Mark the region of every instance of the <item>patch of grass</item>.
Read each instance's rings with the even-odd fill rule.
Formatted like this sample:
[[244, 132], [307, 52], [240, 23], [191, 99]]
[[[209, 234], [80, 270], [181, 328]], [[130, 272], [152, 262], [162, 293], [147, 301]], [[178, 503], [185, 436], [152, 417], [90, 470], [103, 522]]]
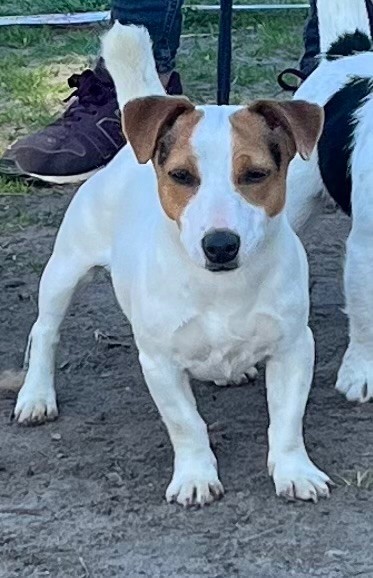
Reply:
[[[263, 96], [276, 96], [280, 92], [275, 80], [279, 72], [288, 66], [296, 66], [301, 54], [303, 19], [299, 13], [290, 17], [278, 16], [245, 16], [236, 18], [233, 35], [232, 82], [232, 92], [231, 99], [232, 103], [244, 102], [251, 99]], [[189, 29], [185, 30], [187, 36], [182, 42], [178, 60], [178, 67], [181, 73], [187, 94], [197, 101], [214, 102], [216, 97], [216, 72], [218, 28], [210, 19], [207, 29], [201, 25], [192, 27], [193, 33], [188, 35]], [[271, 41], [272, 36], [275, 40]]]
[[[53, 46], [51, 40], [54, 36], [52, 27], [43, 27], [37, 28], [22, 26], [11, 26], [9, 27], [2, 28], [1, 39], [1, 44], [0, 42], [1, 49], [8, 48], [13, 48], [19, 51], [37, 45], [40, 47], [41, 43], [45, 43], [51, 47]], [[4, 50], [1, 51], [5, 54]]]
[[0, 16], [11, 15], [39, 14], [50, 13], [84, 12], [89, 11], [104, 10], [108, 10], [110, 6], [110, 2], [99, 0], [18, 0], [16, 3], [12, 0], [5, 0], [0, 7]]
[[[93, 26], [62, 28], [58, 27], [56, 28], [45, 26], [40, 27], [16, 26], [8, 27], [2, 30], [0, 45], [0, 55], [6, 56], [7, 52], [4, 49], [14, 48], [18, 54], [22, 54], [33, 57], [38, 60], [43, 58], [49, 60], [61, 58], [75, 54], [84, 55], [96, 55], [99, 49], [99, 37], [108, 26], [102, 24], [98, 24]], [[24, 50], [33, 48], [36, 50]]]
[[30, 186], [26, 181], [19, 179], [7, 179], [0, 175], [0, 196], [13, 195], [23, 195], [27, 194], [30, 190]]
[[373, 469], [363, 469], [361, 470], [350, 470], [338, 476], [338, 477], [345, 485], [358, 488], [358, 489], [373, 490]]
[[[16, 56], [7, 59], [0, 71], [0, 99], [4, 101], [0, 114], [0, 125], [5, 129], [0, 140], [0, 146], [5, 135], [7, 139], [6, 144], [24, 134], [45, 125], [50, 122], [54, 114], [60, 106], [61, 101], [65, 92], [63, 85], [57, 78], [59, 70], [47, 65], [27, 66], [26, 61], [22, 61]], [[18, 71], [14, 75], [14, 70]]]
[[52, 30], [44, 29], [34, 30], [26, 42], [21, 42], [19, 48], [15, 48], [17, 37], [4, 35], [0, 42], [0, 56], [2, 63], [0, 70], [0, 153], [14, 140], [49, 123], [63, 108], [63, 101], [72, 91], [67, 85], [67, 79], [72, 73], [84, 70], [87, 66], [92, 55], [98, 52], [99, 34], [97, 30], [70, 30], [64, 34], [59, 30], [54, 36]]
[[61, 96], [59, 88], [61, 86], [52, 81], [57, 73], [47, 65], [34, 67], [24, 65], [19, 67], [19, 59], [16, 57], [18, 74], [14, 74], [15, 67], [11, 57], [3, 68], [2, 66], [0, 87], [6, 90], [11, 98], [12, 104], [12, 109], [15, 105], [34, 110], [40, 110], [51, 107], [49, 101], [54, 101], [56, 96]]

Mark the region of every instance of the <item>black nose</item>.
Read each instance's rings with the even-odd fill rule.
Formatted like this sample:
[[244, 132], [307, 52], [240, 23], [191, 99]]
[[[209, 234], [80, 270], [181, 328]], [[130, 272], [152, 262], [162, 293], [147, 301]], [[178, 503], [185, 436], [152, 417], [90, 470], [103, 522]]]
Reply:
[[216, 230], [207, 234], [206, 234], [202, 240], [202, 248], [209, 262], [215, 265], [226, 265], [232, 262], [236, 259], [240, 246], [240, 237], [234, 233], [228, 230]]

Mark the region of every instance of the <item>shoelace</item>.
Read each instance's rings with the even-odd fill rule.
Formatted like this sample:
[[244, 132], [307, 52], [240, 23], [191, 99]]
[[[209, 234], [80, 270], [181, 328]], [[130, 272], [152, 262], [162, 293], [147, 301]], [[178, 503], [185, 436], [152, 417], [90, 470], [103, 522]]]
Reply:
[[80, 120], [83, 114], [93, 115], [97, 112], [97, 108], [104, 105], [115, 96], [115, 89], [109, 85], [102, 82], [96, 73], [88, 69], [79, 74], [73, 74], [68, 80], [69, 87], [75, 89], [63, 102], [67, 102], [75, 97], [77, 101], [72, 103], [65, 112], [64, 117], [64, 122], [66, 125], [66, 118], [73, 120]]

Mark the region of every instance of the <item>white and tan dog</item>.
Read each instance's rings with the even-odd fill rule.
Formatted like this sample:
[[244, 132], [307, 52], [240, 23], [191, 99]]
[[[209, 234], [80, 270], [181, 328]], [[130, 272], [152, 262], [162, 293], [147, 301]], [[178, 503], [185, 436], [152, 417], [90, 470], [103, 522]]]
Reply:
[[207, 427], [198, 412], [189, 382], [190, 377], [219, 383], [240, 382], [258, 361], [265, 360], [270, 420], [268, 465], [278, 495], [316, 501], [318, 496], [328, 496], [328, 477], [311, 462], [304, 446], [302, 422], [313, 374], [314, 342], [308, 323], [309, 310], [307, 261], [303, 247], [289, 225], [284, 210], [287, 166], [298, 150], [304, 159], [310, 157], [322, 129], [323, 113], [318, 106], [301, 102], [258, 101], [248, 106], [195, 106], [186, 98], [166, 97], [157, 76], [148, 35], [145, 30], [116, 24], [103, 41], [103, 55], [114, 80], [123, 114], [124, 129], [130, 145], [124, 148], [109, 165], [81, 187], [67, 211], [56, 240], [54, 250], [41, 279], [39, 298], [39, 315], [30, 335], [28, 372], [14, 411], [18, 423], [38, 423], [58, 416], [54, 384], [55, 352], [61, 323], [77, 283], [93, 266], [104, 266], [110, 271], [117, 299], [132, 325], [144, 377], [169, 433], [175, 452], [174, 474], [165, 496], [184, 505], [209, 503], [224, 493], [218, 476], [216, 459], [209, 445]]

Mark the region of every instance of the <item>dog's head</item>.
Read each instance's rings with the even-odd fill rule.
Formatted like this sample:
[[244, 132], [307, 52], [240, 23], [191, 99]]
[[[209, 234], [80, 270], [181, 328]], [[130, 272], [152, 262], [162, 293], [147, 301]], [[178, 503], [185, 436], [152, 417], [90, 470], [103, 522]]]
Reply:
[[288, 164], [297, 152], [305, 159], [309, 158], [321, 133], [324, 113], [319, 106], [300, 101], [278, 102], [267, 100], [257, 101], [246, 107], [195, 107], [188, 99], [179, 97], [155, 96], [136, 99], [126, 104], [123, 114], [124, 132], [140, 163], [152, 161], [157, 175], [160, 201], [164, 211], [179, 227], [181, 241], [190, 258], [197, 264], [213, 271], [232, 270], [244, 263], [255, 248], [264, 240], [269, 227], [284, 208]]

